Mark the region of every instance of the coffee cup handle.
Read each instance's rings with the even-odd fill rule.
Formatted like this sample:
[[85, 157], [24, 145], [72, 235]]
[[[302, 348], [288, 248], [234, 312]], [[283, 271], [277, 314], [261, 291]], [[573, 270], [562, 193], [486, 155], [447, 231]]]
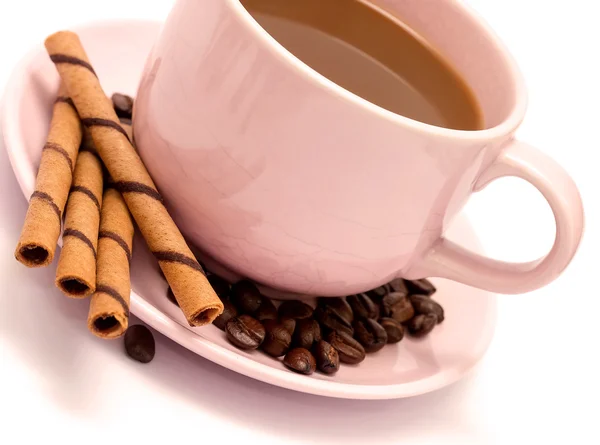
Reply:
[[498, 293], [509, 294], [525, 293], [542, 287], [557, 278], [571, 261], [579, 245], [584, 230], [584, 212], [581, 198], [575, 183], [565, 170], [555, 161], [530, 145], [512, 139], [492, 165], [481, 173], [474, 187], [474, 192], [480, 191], [495, 179], [508, 176], [514, 176], [526, 180], [538, 189], [549, 203], [556, 221], [556, 234], [553, 247], [547, 255], [534, 261], [522, 263], [514, 263], [495, 260], [480, 255], [466, 249], [442, 237], [425, 256], [423, 260], [405, 274], [405, 278], [441, 277], [460, 282], [468, 285]]

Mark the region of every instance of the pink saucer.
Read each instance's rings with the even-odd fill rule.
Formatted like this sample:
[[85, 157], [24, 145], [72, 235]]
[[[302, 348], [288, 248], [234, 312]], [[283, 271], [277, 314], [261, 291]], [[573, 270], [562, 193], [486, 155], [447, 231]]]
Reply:
[[[132, 270], [132, 312], [148, 324], [183, 346], [220, 365], [258, 380], [298, 391], [333, 397], [359, 399], [385, 399], [407, 397], [429, 392], [457, 381], [481, 359], [491, 340], [495, 327], [497, 307], [496, 295], [449, 281], [437, 280], [438, 292], [435, 297], [446, 309], [446, 320], [425, 339], [418, 341], [407, 339], [370, 356], [358, 366], [343, 366], [333, 378], [319, 374], [308, 377], [287, 371], [280, 362], [259, 352], [242, 352], [230, 345], [217, 327], [190, 328], [179, 310], [166, 298], [167, 284], [159, 275], [157, 263], [149, 253], [142, 239], [138, 237], [135, 242]], [[5, 92], [1, 121], [7, 149], [16, 177], [25, 196], [29, 197], [33, 191], [40, 154], [48, 129], [52, 105], [58, 86], [58, 77], [41, 43], [16, 67]], [[160, 27], [159, 22], [119, 21], [76, 27], [107, 94], [119, 91], [134, 95], [147, 55]], [[482, 251], [472, 227], [463, 216], [459, 216], [449, 232], [448, 237], [476, 250]]]

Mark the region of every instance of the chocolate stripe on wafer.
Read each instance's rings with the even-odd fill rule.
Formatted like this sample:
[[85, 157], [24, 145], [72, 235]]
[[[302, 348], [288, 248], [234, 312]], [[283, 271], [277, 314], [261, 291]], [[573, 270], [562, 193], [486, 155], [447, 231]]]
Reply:
[[162, 197], [159, 192], [155, 189], [138, 182], [130, 181], [117, 181], [119, 182], [114, 182], [110, 185], [122, 194], [133, 193], [138, 193], [146, 195], [164, 204]]
[[54, 54], [50, 56], [53, 63], [58, 64], [67, 64], [79, 66], [83, 67], [87, 69], [96, 77], [97, 76], [92, 66], [87, 62], [78, 58], [71, 56], [63, 54]]
[[78, 230], [74, 229], [66, 228], [63, 233], [63, 237], [73, 236], [73, 237], [77, 238], [89, 246], [89, 247], [92, 251], [95, 258], [97, 257], [97, 253], [93, 243], [92, 242], [87, 236]]
[[69, 164], [69, 168], [72, 172], [73, 170], [73, 162], [68, 153], [65, 149], [58, 144], [52, 142], [48, 142], [44, 145], [43, 150], [52, 150], [57, 152], [63, 156]]
[[114, 240], [124, 251], [127, 257], [129, 263], [131, 263], [131, 259], [132, 255], [129, 247], [125, 241], [121, 236], [114, 232], [108, 231], [101, 231], [99, 234], [99, 239], [108, 238]]
[[83, 125], [89, 128], [95, 126], [99, 126], [106, 127], [114, 129], [118, 131], [122, 134], [131, 142], [127, 133], [120, 124], [113, 121], [107, 119], [97, 118], [83, 118], [82, 121]]
[[45, 201], [51, 206], [55, 213], [58, 217], [60, 222], [62, 219], [61, 210], [50, 195], [44, 192], [40, 191], [34, 191], [31, 196], [31, 198], [37, 198], [41, 199]]
[[[116, 113], [96, 77], [91, 73], [68, 64], [58, 63], [56, 67], [81, 117], [113, 122], [109, 126], [91, 125], [89, 129], [99, 154], [114, 181], [123, 186], [123, 197], [151, 251], [163, 253], [169, 252], [159, 264], [190, 326], [201, 326], [212, 322], [223, 310], [223, 304], [215, 293], [207, 279], [195, 261], [190, 261], [194, 256], [160, 198], [153, 181], [131, 142], [117, 127], [122, 128]], [[90, 63], [77, 35], [71, 32], [59, 32], [47, 38], [45, 44], [49, 55], [66, 54]], [[103, 256], [98, 254], [99, 264]]]
[[[53, 106], [52, 118], [45, 145], [46, 149], [42, 151], [39, 167], [36, 178], [35, 190], [29, 202], [27, 213], [15, 252], [16, 259], [28, 267], [40, 267], [49, 265], [53, 260], [61, 230], [62, 215], [67, 201], [73, 175], [73, 164], [76, 159], [82, 136], [82, 127], [75, 108], [62, 101], [57, 101]], [[62, 84], [59, 90], [59, 97], [67, 97], [67, 91]]]
[[84, 194], [90, 198], [94, 203], [99, 213], [101, 209], [100, 203], [98, 199], [91, 190], [84, 186], [79, 185], [75, 185], [71, 187], [70, 193], [72, 193], [79, 192]]
[[129, 316], [129, 307], [124, 298], [113, 288], [109, 286], [101, 284], [96, 285], [96, 293], [104, 293], [111, 296], [112, 298], [120, 304], [123, 310], [127, 317]]
[[176, 252], [166, 251], [159, 251], [155, 252], [152, 252], [156, 259], [159, 261], [182, 264], [187, 266], [204, 274], [205, 272], [197, 261], [197, 260]]
[[60, 96], [56, 99], [55, 103], [65, 103], [70, 105], [76, 110], [75, 105], [70, 97], [66, 96]]

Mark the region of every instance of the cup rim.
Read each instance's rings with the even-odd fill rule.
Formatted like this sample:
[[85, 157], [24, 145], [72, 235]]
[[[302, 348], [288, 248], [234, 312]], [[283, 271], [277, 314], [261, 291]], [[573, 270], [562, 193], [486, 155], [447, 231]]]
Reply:
[[503, 59], [512, 77], [512, 81], [515, 86], [516, 103], [505, 119], [500, 123], [492, 127], [479, 130], [459, 130], [436, 126], [415, 120], [395, 113], [369, 101], [358, 95], [347, 90], [326, 77], [302, 61], [289, 51], [263, 28], [243, 5], [240, 0], [226, 0], [238, 17], [258, 39], [285, 60], [302, 76], [308, 81], [323, 88], [354, 105], [363, 108], [389, 122], [406, 127], [413, 130], [447, 138], [473, 141], [493, 139], [511, 134], [522, 122], [527, 108], [527, 93], [524, 79], [513, 56], [505, 45], [485, 20], [470, 7], [463, 3], [453, 0], [442, 0], [452, 3], [479, 26], [481, 32], [486, 33]]

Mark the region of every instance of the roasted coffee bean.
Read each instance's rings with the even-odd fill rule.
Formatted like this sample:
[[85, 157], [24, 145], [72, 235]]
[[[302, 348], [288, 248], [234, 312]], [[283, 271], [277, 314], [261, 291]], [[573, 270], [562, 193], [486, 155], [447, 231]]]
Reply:
[[226, 324], [225, 332], [226, 331], [228, 340], [235, 346], [241, 349], [255, 349], [259, 347], [265, 338], [265, 327], [257, 320], [248, 315], [240, 315], [229, 320]]
[[290, 333], [283, 324], [275, 320], [270, 319], [264, 322], [264, 327], [266, 332], [264, 341], [261, 345], [261, 349], [266, 353], [274, 357], [279, 357], [285, 355], [289, 348], [290, 347], [292, 338]]
[[408, 297], [401, 293], [397, 292], [389, 293], [382, 301], [381, 312], [382, 317], [390, 317], [402, 323], [407, 321], [414, 316], [414, 309]]
[[335, 374], [339, 369], [340, 364], [338, 352], [331, 344], [325, 341], [321, 340], [313, 347], [313, 353], [317, 363], [317, 368], [322, 372], [326, 374]]
[[142, 363], [149, 363], [155, 357], [155, 341], [152, 333], [146, 326], [140, 325], [133, 325], [128, 328], [124, 337], [125, 350], [130, 357]]
[[215, 292], [219, 297], [222, 300], [229, 298], [230, 286], [228, 282], [222, 278], [216, 275], [212, 274], [207, 276], [207, 279], [211, 285]]
[[366, 352], [372, 353], [381, 350], [387, 343], [388, 339], [386, 330], [376, 321], [372, 319], [365, 318], [355, 321], [353, 325], [355, 338], [362, 344]]
[[404, 328], [402, 324], [395, 320], [391, 318], [380, 318], [379, 323], [386, 331], [388, 339], [386, 343], [391, 344], [399, 342], [403, 339], [404, 335]]
[[259, 309], [263, 298], [256, 286], [251, 282], [247, 280], [242, 280], [232, 285], [230, 292], [230, 298], [241, 314], [252, 314]]
[[170, 286], [167, 292], [167, 298], [174, 304], [179, 307], [179, 303], [178, 303], [174, 294]]
[[315, 343], [321, 340], [321, 330], [318, 322], [313, 319], [303, 319], [301, 320], [297, 320], [296, 326], [293, 337], [293, 346], [303, 348], [310, 349], [313, 345]]
[[438, 324], [444, 320], [444, 310], [442, 306], [431, 298], [427, 296], [423, 295], [411, 295], [409, 298], [411, 302], [416, 314], [432, 314], [436, 315]]
[[258, 310], [254, 313], [254, 317], [260, 321], [269, 320], [274, 320], [278, 318], [277, 310], [271, 300], [267, 298], [263, 297], [261, 304]]
[[327, 340], [338, 352], [339, 358], [341, 362], [351, 364], [357, 364], [361, 362], [365, 359], [366, 352], [362, 345], [350, 335], [344, 332], [339, 332], [333, 331], [328, 335]]
[[227, 322], [238, 315], [237, 308], [228, 300], [223, 301], [224, 308], [223, 313], [216, 318], [213, 323], [217, 328], [224, 331], [226, 327]]
[[339, 297], [321, 297], [318, 301], [318, 305], [323, 306], [328, 306], [332, 308], [342, 317], [349, 323], [353, 322], [354, 316], [352, 309], [346, 300], [346, 299]]
[[374, 318], [377, 319], [383, 316], [381, 314], [382, 312], [382, 305], [381, 300], [376, 301], [373, 299], [372, 299], [376, 307], [377, 311], [377, 316]]
[[316, 361], [314, 356], [307, 349], [301, 348], [296, 348], [289, 351], [285, 356], [283, 362], [287, 367], [294, 371], [302, 374], [309, 375], [313, 373], [316, 369]]
[[398, 292], [405, 295], [408, 295], [409, 291], [407, 285], [406, 280], [405, 280], [401, 278], [397, 278], [388, 283], [388, 284], [391, 289], [392, 292]]
[[415, 315], [413, 306], [412, 305], [407, 297], [403, 297], [399, 302], [392, 306], [390, 313], [390, 317], [396, 320], [401, 323], [403, 323], [411, 319]]
[[307, 304], [301, 301], [297, 300], [290, 300], [288, 301], [284, 301], [280, 306], [278, 311], [280, 319], [297, 319], [295, 320], [310, 318], [313, 313], [313, 308]]
[[323, 337], [323, 334], [320, 326], [318, 322], [315, 321], [313, 331], [314, 342], [317, 343], [321, 341]]
[[389, 286], [387, 285], [383, 285], [366, 292], [366, 294], [376, 302], [380, 300], [391, 291]]
[[289, 334], [293, 336], [293, 335], [295, 331], [296, 325], [297, 324], [296, 320], [292, 319], [283, 319], [282, 321], [281, 319], [281, 324], [291, 333]]
[[112, 95], [112, 101], [113, 107], [118, 117], [132, 119], [132, 114], [134, 102], [133, 98], [124, 94], [116, 93]]
[[389, 317], [391, 312], [391, 308], [396, 304], [401, 301], [401, 299], [406, 296], [399, 292], [391, 292], [382, 299], [380, 303], [380, 313], [382, 317]]
[[347, 297], [347, 301], [351, 307], [354, 314], [357, 319], [364, 318], [378, 318], [379, 314], [379, 309], [377, 305], [372, 301], [370, 297], [365, 294], [358, 294], [356, 295], [352, 295]]
[[437, 316], [434, 314], [421, 314], [417, 315], [408, 322], [407, 326], [409, 334], [414, 337], [422, 337], [430, 333], [434, 328], [437, 323]]
[[314, 312], [314, 317], [326, 331], [335, 331], [344, 332], [351, 336], [353, 335], [353, 329], [351, 323], [344, 318], [335, 308], [329, 305], [319, 305]]
[[436, 292], [436, 288], [429, 280], [425, 279], [421, 279], [417, 280], [406, 280], [406, 284], [410, 293], [413, 294], [417, 294], [421, 295], [430, 296]]

